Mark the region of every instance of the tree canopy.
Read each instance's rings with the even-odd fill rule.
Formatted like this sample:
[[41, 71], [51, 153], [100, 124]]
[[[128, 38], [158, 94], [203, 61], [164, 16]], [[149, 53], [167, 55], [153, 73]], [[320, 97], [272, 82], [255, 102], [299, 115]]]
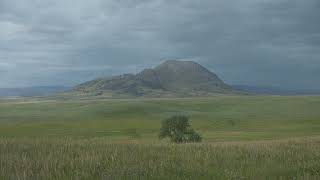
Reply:
[[179, 115], [180, 116], [174, 116], [167, 119], [162, 122], [162, 126], [160, 130], [159, 137], [161, 139], [166, 138], [170, 138], [172, 142], [179, 143], [198, 142], [202, 140], [201, 136], [190, 127], [190, 125], [188, 117]]

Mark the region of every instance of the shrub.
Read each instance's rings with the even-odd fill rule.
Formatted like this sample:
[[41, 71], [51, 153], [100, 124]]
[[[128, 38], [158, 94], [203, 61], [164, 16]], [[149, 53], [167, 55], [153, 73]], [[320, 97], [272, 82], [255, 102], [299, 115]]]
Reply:
[[201, 142], [202, 139], [200, 135], [192, 129], [190, 127], [189, 121], [188, 117], [184, 116], [174, 116], [172, 117], [167, 119], [162, 122], [162, 126], [160, 130], [159, 137], [161, 139], [166, 138], [170, 138], [172, 142], [179, 143], [197, 142]]

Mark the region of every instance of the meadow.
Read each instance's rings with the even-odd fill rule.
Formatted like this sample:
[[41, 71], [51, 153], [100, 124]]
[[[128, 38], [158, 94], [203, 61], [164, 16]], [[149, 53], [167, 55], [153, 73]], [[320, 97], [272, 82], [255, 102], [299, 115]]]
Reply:
[[[105, 99], [59, 100], [27, 99], [13, 100], [0, 100], [0, 179], [7, 179], [282, 179], [320, 179], [320, 97], [316, 96], [217, 96], [208, 98], [160, 99]], [[177, 114], [189, 115], [193, 128], [203, 136], [203, 142], [198, 144], [175, 145], [166, 140], [159, 141], [158, 136], [161, 120]]]

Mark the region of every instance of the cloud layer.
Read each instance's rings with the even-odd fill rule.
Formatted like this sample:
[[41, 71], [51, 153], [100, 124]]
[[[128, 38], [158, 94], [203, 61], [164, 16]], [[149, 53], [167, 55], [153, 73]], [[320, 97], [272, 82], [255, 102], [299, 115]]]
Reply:
[[269, 85], [293, 88], [304, 88], [309, 89], [320, 88], [320, 25], [319, 21], [320, 13], [320, 0], [303, 1], [299, 0], [203, 0], [199, 1], [187, 0], [86, 0], [32, 0], [28, 1], [16, 0], [0, 0], [0, 87], [9, 87], [39, 85], [73, 85], [100, 76], [105, 76], [129, 72], [137, 72], [143, 68], [153, 66], [167, 59], [187, 59], [199, 62], [218, 74], [226, 82], [234, 84]]

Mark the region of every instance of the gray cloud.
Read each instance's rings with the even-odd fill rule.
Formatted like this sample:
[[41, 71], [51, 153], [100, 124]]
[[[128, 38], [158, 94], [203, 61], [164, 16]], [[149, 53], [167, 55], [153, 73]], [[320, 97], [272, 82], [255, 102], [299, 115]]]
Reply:
[[188, 0], [112, 0], [108, 1], [98, 0], [87, 1], [83, 0], [74, 1], [68, 0], [31, 0], [27, 2], [16, 0], [0, 0], [0, 87], [6, 87], [55, 84], [62, 85], [73, 85], [100, 76], [105, 76], [129, 72], [136, 72], [143, 68], [153, 66], [167, 59], [191, 59], [199, 62], [219, 74], [227, 83], [238, 84], [267, 85], [295, 88], [320, 88], [320, 25], [317, 20], [320, 15], [320, 1], [316, 0], [303, 1], [299, 0], [245, 0], [241, 1], [209, 0], [196, 1]]

